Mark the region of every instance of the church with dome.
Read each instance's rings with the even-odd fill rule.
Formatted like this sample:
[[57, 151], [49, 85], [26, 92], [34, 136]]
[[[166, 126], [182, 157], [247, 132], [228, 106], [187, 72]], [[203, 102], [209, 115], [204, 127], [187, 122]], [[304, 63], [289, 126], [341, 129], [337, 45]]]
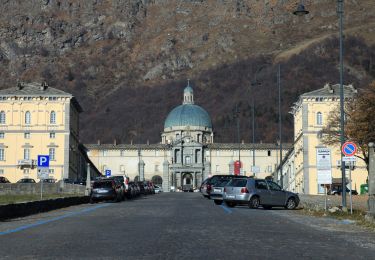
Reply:
[[[194, 91], [188, 82], [183, 92], [182, 104], [174, 108], [166, 117], [160, 143], [156, 144], [119, 144], [115, 142], [111, 144], [86, 144], [89, 158], [103, 174], [124, 175], [135, 181], [150, 180], [156, 184], [162, 186], [165, 192], [179, 190], [190, 190], [198, 188], [205, 179], [213, 175], [222, 174], [237, 174], [261, 177], [272, 176], [279, 162], [278, 152], [280, 147], [276, 144], [258, 143], [253, 144], [244, 142], [239, 143], [215, 143], [213, 128], [210, 116], [206, 110], [194, 102]], [[283, 145], [285, 155], [292, 145]], [[240, 161], [241, 169], [235, 169], [235, 161]]]

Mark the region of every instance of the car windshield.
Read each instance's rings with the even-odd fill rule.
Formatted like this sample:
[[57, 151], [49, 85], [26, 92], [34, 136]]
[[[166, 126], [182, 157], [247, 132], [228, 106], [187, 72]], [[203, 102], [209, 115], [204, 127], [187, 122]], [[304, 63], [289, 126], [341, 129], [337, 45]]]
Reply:
[[99, 182], [94, 182], [93, 187], [94, 188], [111, 188], [112, 186], [112, 182], [108, 181], [103, 181]]
[[245, 187], [247, 182], [247, 180], [245, 179], [233, 179], [231, 182], [231, 186], [236, 187]]

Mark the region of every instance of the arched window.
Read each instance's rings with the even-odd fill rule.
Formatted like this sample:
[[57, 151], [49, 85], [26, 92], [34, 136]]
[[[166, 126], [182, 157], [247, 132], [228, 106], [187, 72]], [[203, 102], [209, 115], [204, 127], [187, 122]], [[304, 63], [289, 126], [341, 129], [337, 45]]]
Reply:
[[322, 125], [322, 113], [320, 112], [319, 111], [316, 115], [316, 124], [318, 125]]
[[5, 111], [1, 111], [0, 114], [0, 124], [5, 124], [6, 122], [6, 116]]
[[31, 113], [28, 111], [26, 111], [25, 116], [25, 124], [31, 124]]
[[55, 111], [51, 111], [50, 116], [50, 124], [56, 124], [56, 115]]
[[154, 184], [160, 186], [158, 185], [162, 185], [162, 177], [158, 175], [154, 175], [156, 176], [153, 176], [151, 180]]
[[139, 180], [139, 176], [135, 176], [134, 178], [134, 182], [138, 182]]

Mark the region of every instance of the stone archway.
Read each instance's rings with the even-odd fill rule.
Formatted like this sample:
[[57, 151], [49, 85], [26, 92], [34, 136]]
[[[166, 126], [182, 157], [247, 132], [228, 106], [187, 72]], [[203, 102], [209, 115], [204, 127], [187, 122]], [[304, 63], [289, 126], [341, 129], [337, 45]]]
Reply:
[[153, 183], [154, 184], [160, 186], [162, 186], [163, 181], [161, 176], [157, 175], [154, 175], [151, 180]]
[[193, 174], [189, 173], [184, 173], [182, 176], [182, 181], [181, 179], [182, 185], [182, 190], [185, 191], [193, 191], [194, 183], [194, 178]]

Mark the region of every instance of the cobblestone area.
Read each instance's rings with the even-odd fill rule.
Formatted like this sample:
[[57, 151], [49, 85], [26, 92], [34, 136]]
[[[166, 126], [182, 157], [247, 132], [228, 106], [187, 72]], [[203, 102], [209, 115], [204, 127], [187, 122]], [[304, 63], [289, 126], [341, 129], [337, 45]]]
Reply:
[[[299, 194], [300, 200], [301, 200], [300, 205], [306, 208], [316, 209], [319, 210], [324, 209], [325, 200], [325, 196], [323, 195], [307, 195]], [[368, 196], [366, 195], [354, 195], [352, 196], [353, 202], [353, 209], [362, 210], [362, 211], [366, 211], [368, 210], [368, 206], [367, 202], [368, 200]], [[329, 195], [327, 197], [327, 204], [328, 208], [337, 207], [341, 206], [342, 198], [341, 196]], [[347, 197], [347, 208], [351, 207], [350, 206], [350, 199], [348, 195]]]

